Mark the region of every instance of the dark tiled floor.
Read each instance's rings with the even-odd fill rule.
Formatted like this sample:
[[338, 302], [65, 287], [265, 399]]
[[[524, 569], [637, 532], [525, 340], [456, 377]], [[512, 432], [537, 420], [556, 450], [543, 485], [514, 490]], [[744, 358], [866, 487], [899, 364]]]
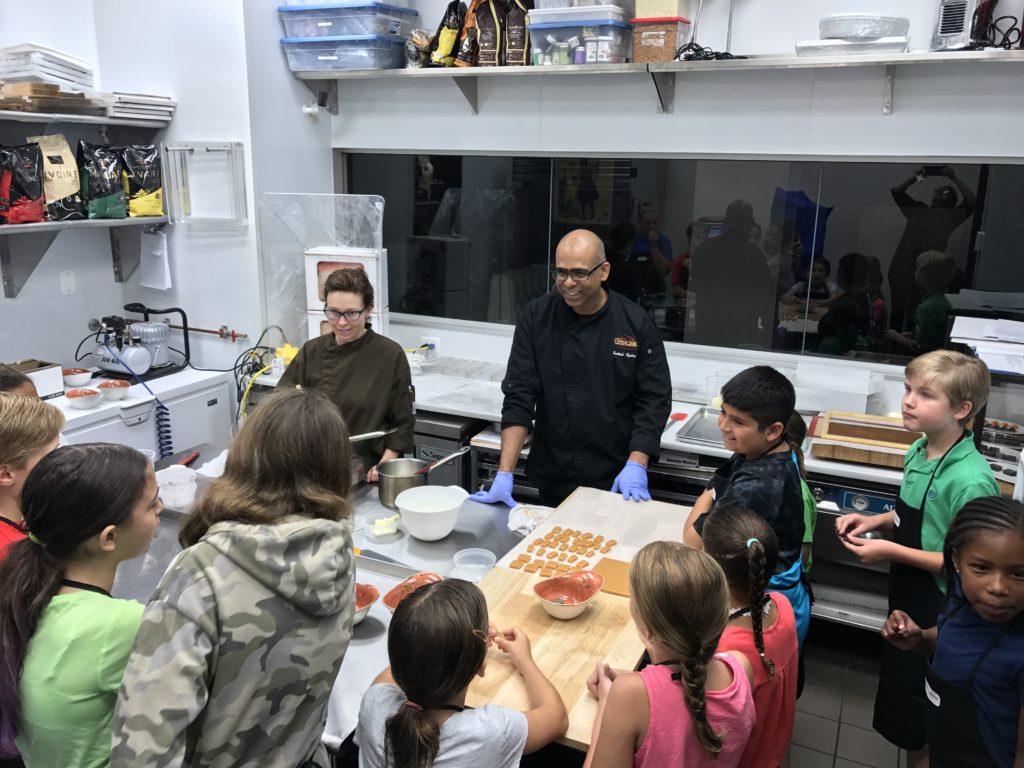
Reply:
[[805, 647], [806, 682], [803, 694], [797, 703], [797, 713], [790, 757], [790, 768], [900, 768], [900, 752], [875, 732], [871, 726], [882, 638], [876, 633], [814, 620]]

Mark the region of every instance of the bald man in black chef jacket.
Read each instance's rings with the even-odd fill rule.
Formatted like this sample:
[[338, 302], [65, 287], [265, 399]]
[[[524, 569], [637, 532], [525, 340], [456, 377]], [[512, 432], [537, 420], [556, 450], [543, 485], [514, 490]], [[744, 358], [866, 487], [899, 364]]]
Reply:
[[512, 471], [531, 427], [534, 431], [527, 467], [528, 478], [540, 489], [542, 503], [556, 507], [581, 484], [620, 493], [628, 500], [650, 500], [646, 470], [649, 462], [658, 459], [660, 440], [671, 406], [671, 383], [663, 342], [643, 308], [604, 287], [610, 271], [601, 239], [588, 230], [575, 230], [564, 237], [555, 251], [554, 290], [528, 304], [518, 322], [502, 388], [504, 395], [499, 470], [489, 490], [471, 495], [474, 501], [512, 505]]

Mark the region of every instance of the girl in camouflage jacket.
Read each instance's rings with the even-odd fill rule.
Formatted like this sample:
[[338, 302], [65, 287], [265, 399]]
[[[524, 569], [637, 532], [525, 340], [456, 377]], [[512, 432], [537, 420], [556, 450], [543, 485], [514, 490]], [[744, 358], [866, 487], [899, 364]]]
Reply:
[[113, 726], [112, 768], [215, 767], [294, 768], [312, 757], [323, 766], [329, 765], [321, 741], [329, 696], [351, 637], [354, 599], [354, 569], [349, 502], [351, 449], [340, 411], [323, 395], [310, 389], [272, 393], [246, 422], [230, 448], [224, 474], [201, 495], [179, 537], [186, 549], [172, 562], [145, 612], [118, 697]]

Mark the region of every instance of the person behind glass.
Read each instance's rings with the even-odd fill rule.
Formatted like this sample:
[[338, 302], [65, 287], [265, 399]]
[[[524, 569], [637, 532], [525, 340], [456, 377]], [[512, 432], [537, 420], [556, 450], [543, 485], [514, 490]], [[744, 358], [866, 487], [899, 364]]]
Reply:
[[323, 393], [311, 389], [274, 391], [247, 420], [229, 447], [224, 473], [200, 494], [178, 535], [184, 551], [171, 563], [143, 613], [114, 711], [110, 768], [178, 768], [220, 765], [244, 768], [315, 765], [327, 768], [329, 758], [321, 740], [330, 696], [351, 639], [355, 597], [355, 568], [352, 539], [350, 441], [342, 415]]
[[65, 419], [59, 409], [32, 396], [0, 392], [0, 562], [4, 558], [10, 545], [26, 537], [20, 505], [21, 491], [29, 474], [42, 458], [58, 447], [60, 432]]
[[744, 654], [753, 669], [753, 698], [756, 714], [756, 722], [739, 764], [740, 768], [776, 768], [785, 764], [794, 725], [799, 673], [796, 627], [792, 608], [783, 595], [766, 591], [770, 576], [774, 573], [778, 556], [778, 542], [774, 532], [765, 520], [754, 512], [738, 507], [716, 507], [706, 521], [702, 538], [704, 549], [723, 569], [729, 586], [730, 600], [729, 620], [718, 644], [718, 653], [734, 651]]
[[672, 262], [671, 277], [672, 294], [677, 298], [682, 299], [686, 298], [689, 285], [690, 263], [691, 256], [696, 248], [708, 238], [708, 228], [705, 222], [697, 220], [688, 225], [686, 232], [687, 240], [687, 252], [679, 254]]
[[638, 269], [644, 294], [662, 294], [666, 292], [665, 279], [671, 271], [673, 254], [672, 245], [668, 237], [658, 232], [659, 210], [653, 203], [645, 201], [638, 207], [638, 229], [629, 259]]
[[836, 283], [828, 279], [831, 273], [831, 264], [827, 259], [819, 258], [812, 261], [809, 278], [797, 282], [780, 298], [782, 302], [799, 305], [808, 305], [813, 308], [818, 307], [827, 307], [839, 297], [839, 290]]
[[534, 432], [527, 464], [528, 478], [539, 488], [544, 503], [556, 507], [581, 484], [622, 493], [627, 500], [650, 500], [646, 467], [659, 454], [661, 434], [671, 410], [671, 385], [664, 345], [654, 325], [643, 308], [604, 288], [610, 270], [600, 238], [586, 229], [567, 233], [555, 249], [554, 290], [528, 304], [517, 322], [502, 390], [504, 394], [499, 471], [489, 489], [472, 495], [473, 501], [512, 505], [512, 473], [531, 427]]
[[945, 343], [949, 312], [952, 308], [946, 295], [955, 274], [955, 265], [952, 259], [941, 251], [928, 251], [918, 256], [915, 282], [925, 296], [916, 307], [913, 332], [901, 332], [889, 328], [883, 336], [898, 349], [909, 350], [914, 354], [928, 352], [942, 347]]
[[765, 255], [749, 238], [754, 219], [752, 206], [744, 200], [735, 200], [727, 207], [721, 236], [708, 239], [692, 253], [689, 287], [695, 298], [695, 326], [686, 330], [691, 343], [736, 347], [741, 346], [767, 348], [771, 345], [773, 321], [777, 304]]
[[146, 552], [156, 532], [162, 507], [153, 468], [142, 454], [126, 446], [95, 443], [60, 447], [42, 458], [26, 479], [20, 502], [28, 537], [13, 544], [0, 567], [0, 692], [0, 754], [11, 754], [15, 745], [29, 768], [106, 766], [110, 757], [112, 714], [130, 650], [144, 609], [137, 601], [111, 598], [110, 593], [119, 564]]
[[817, 334], [819, 341], [817, 350], [820, 354], [844, 355], [856, 349], [870, 349], [874, 344], [877, 334], [873, 324], [875, 313], [874, 301], [867, 289], [872, 270], [871, 260], [863, 254], [854, 252], [845, 255], [839, 259], [836, 278], [836, 284], [841, 293], [830, 305], [827, 313], [819, 320]]
[[599, 701], [584, 768], [661, 768], [672, 766], [734, 768], [739, 764], [756, 719], [751, 689], [754, 668], [741, 651], [716, 652], [729, 618], [729, 588], [721, 566], [709, 555], [676, 542], [656, 541], [640, 549], [629, 567], [630, 613], [651, 662], [637, 672], [613, 669], [599, 662], [587, 682], [588, 689]]
[[636, 227], [631, 221], [620, 221], [611, 226], [604, 244], [606, 257], [611, 268], [606, 283], [609, 290], [614, 291], [633, 301], [638, 301], [642, 291], [639, 271], [636, 265], [630, 262], [628, 258], [632, 251], [636, 234]]
[[935, 627], [921, 627], [903, 610], [893, 610], [882, 628], [882, 636], [892, 645], [904, 651], [914, 651], [931, 656], [926, 670], [927, 730], [931, 768], [1020, 768], [1024, 763], [1024, 503], [992, 495], [968, 502], [953, 520], [944, 542], [943, 563], [948, 599]]
[[[891, 301], [891, 325], [897, 331], [906, 330], [905, 326], [914, 316], [919, 297], [915, 284], [916, 261], [920, 253], [931, 250], [946, 251], [950, 237], [974, 212], [976, 201], [975, 194], [955, 173], [951, 167], [931, 168], [926, 166], [918, 169], [909, 178], [891, 190], [892, 196], [906, 220], [905, 228], [888, 270]], [[956, 186], [943, 185], [934, 189], [930, 205], [914, 199], [907, 193], [910, 187], [936, 172], [951, 181]], [[963, 199], [957, 204], [957, 190]]]
[[[378, 675], [362, 698], [355, 737], [359, 750], [359, 768], [384, 768], [391, 765], [406, 768], [476, 768], [485, 764], [493, 768], [517, 768], [523, 755], [533, 753], [563, 735], [569, 726], [566, 708], [558, 692], [533, 660], [529, 638], [517, 626], [501, 631], [489, 624], [485, 597], [477, 585], [455, 578], [419, 587], [399, 603], [388, 627], [387, 646], [390, 666]], [[493, 642], [521, 676], [529, 705], [525, 712], [491, 704], [470, 708], [465, 706], [468, 689], [475, 677], [486, 678], [488, 650]]]
[[[838, 517], [835, 530], [843, 546], [866, 564], [889, 562], [888, 598], [889, 612], [898, 609], [909, 615], [919, 626], [933, 627], [946, 599], [944, 582], [939, 578], [943, 564], [943, 542], [955, 513], [971, 500], [1000, 493], [986, 459], [977, 451], [968, 427], [988, 398], [990, 373], [982, 360], [942, 349], [916, 358], [907, 365], [902, 407], [904, 428], [925, 434], [908, 449], [896, 510], [887, 513], [870, 515], [855, 513]], [[926, 668], [925, 659], [891, 646], [884, 646], [872, 726], [886, 739], [907, 752], [907, 765], [912, 768], [929, 765], [926, 731], [927, 707], [924, 684]], [[893, 539], [863, 537], [870, 531], [893, 531]]]
[[339, 407], [351, 434], [394, 429], [392, 433], [376, 440], [365, 440], [353, 445], [353, 449], [367, 470], [367, 481], [376, 482], [378, 463], [398, 458], [412, 450], [415, 419], [413, 404], [414, 394], [408, 361], [400, 345], [372, 330], [366, 321], [374, 306], [374, 290], [362, 268], [334, 270], [327, 278], [324, 289], [326, 299], [324, 311], [332, 332], [306, 342], [281, 377], [278, 387], [287, 388], [298, 386], [321, 390]]

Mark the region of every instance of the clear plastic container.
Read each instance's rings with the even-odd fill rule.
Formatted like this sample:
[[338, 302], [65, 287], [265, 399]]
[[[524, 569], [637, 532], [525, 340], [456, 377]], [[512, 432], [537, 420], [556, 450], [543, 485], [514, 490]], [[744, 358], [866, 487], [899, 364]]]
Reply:
[[810, 56], [814, 57], [856, 55], [891, 54], [905, 53], [909, 48], [909, 37], [887, 37], [875, 39], [851, 40], [827, 39], [829, 40], [800, 41], [795, 44], [796, 54], [801, 57]]
[[689, 22], [679, 16], [662, 19], [633, 19], [633, 31], [632, 44], [633, 60], [638, 63], [665, 62], [674, 60], [679, 49], [689, 38]]
[[553, 9], [568, 8], [573, 5], [573, 0], [535, 0], [535, 10], [546, 10]]
[[[532, 49], [546, 58], [550, 56], [553, 63], [563, 64], [576, 63], [594, 64], [627, 62], [631, 40], [629, 23], [606, 18], [591, 19], [561, 23], [537, 22], [531, 10], [530, 32]], [[576, 48], [583, 48], [583, 56], [574, 59]], [[567, 51], [568, 55], [567, 61], [563, 56]]]
[[349, 2], [336, 4], [297, 6], [279, 6], [278, 10], [288, 37], [301, 38], [331, 37], [352, 35], [407, 36], [418, 22], [419, 15], [417, 11], [381, 2]]
[[[602, 23], [606, 20], [624, 23], [628, 22], [630, 18], [624, 9], [613, 5], [589, 5], [580, 7], [565, 7], [546, 10], [535, 9], [529, 12], [530, 24], [547, 24], [576, 25]], [[594, 22], [595, 18], [602, 21]]]
[[404, 60], [403, 52], [404, 40], [399, 36], [355, 35], [317, 38], [282, 38], [281, 42], [286, 52], [290, 69], [294, 71], [315, 70], [387, 69], [403, 68]]
[[458, 551], [453, 557], [453, 568], [450, 575], [453, 578], [458, 578], [473, 582], [477, 582], [486, 576], [489, 571], [493, 569], [497, 558], [491, 551], [480, 548], [471, 548]]
[[[600, 6], [604, 8], [615, 7], [622, 10], [626, 19], [632, 18], [635, 14], [635, 0], [574, 0], [573, 5], [576, 7], [591, 7]], [[599, 16], [603, 14], [595, 12], [594, 16]], [[536, 7], [544, 7], [539, 5]]]

